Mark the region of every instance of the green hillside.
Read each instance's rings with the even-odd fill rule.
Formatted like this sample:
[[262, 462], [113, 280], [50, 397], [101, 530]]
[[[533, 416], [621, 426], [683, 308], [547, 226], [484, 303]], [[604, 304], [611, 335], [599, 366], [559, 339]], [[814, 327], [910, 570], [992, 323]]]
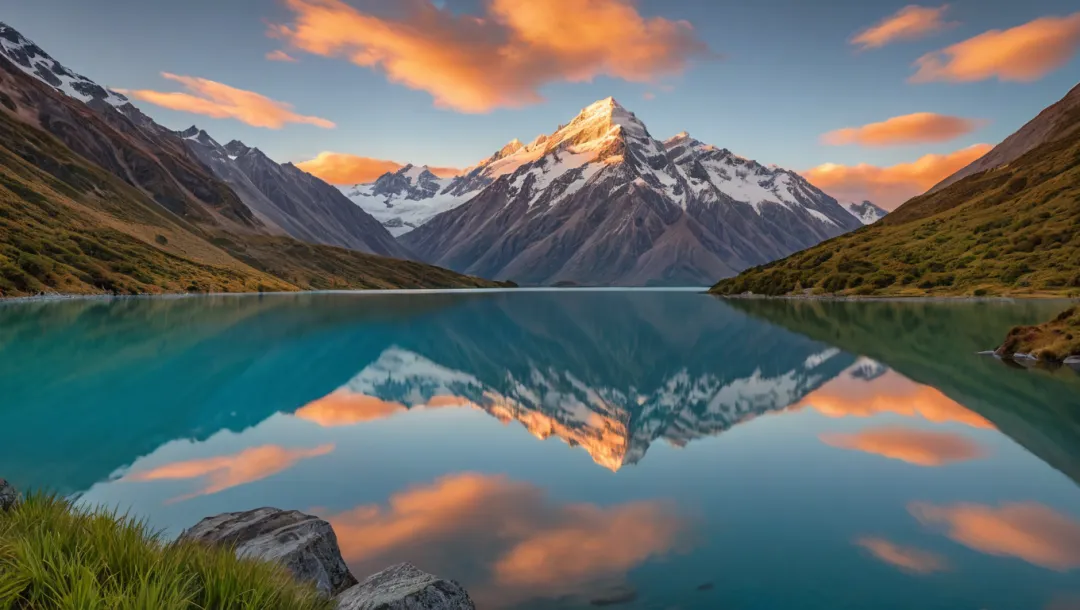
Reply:
[[484, 287], [494, 283], [415, 262], [390, 259], [327, 246], [316, 246], [281, 237], [233, 234], [219, 228], [196, 225], [164, 209], [144, 193], [71, 151], [54, 137], [0, 111], [0, 296], [19, 296], [42, 292], [144, 294], [197, 291], [201, 292], [282, 291], [309, 289]]
[[[936, 192], [917, 197], [877, 223], [773, 263], [749, 269], [738, 276], [718, 283], [711, 291], [716, 294], [735, 295], [748, 292], [772, 296], [792, 294], [882, 296], [965, 295], [1053, 296], [1080, 296], [1080, 129], [1062, 139], [1044, 144], [1003, 167], [976, 174]], [[1080, 109], [1072, 109], [1070, 121], [1080, 123]]]

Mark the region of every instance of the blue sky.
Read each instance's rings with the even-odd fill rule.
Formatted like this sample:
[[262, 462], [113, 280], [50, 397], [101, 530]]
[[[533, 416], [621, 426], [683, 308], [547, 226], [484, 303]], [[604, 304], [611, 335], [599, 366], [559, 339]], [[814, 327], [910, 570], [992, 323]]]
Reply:
[[[316, 55], [267, 36], [269, 24], [295, 24], [296, 14], [280, 0], [195, 0], [149, 3], [144, 0], [37, 0], [6, 5], [3, 19], [75, 70], [109, 87], [181, 92], [183, 87], [160, 77], [162, 72], [207, 79], [292, 104], [296, 113], [332, 120], [336, 129], [289, 123], [278, 129], [256, 128], [234, 119], [211, 118], [136, 102], [158, 121], [177, 130], [198, 123], [222, 142], [238, 137], [280, 161], [305, 161], [324, 151], [440, 166], [464, 167], [481, 160], [515, 137], [527, 141], [564, 123], [590, 102], [611, 95], [639, 115], [655, 137], [665, 138], [685, 129], [697, 138], [754, 159], [801, 171], [826, 163], [885, 166], [908, 162], [930, 153], [946, 154], [976, 143], [996, 143], [1076, 85], [1080, 72], [1077, 56], [1032, 82], [1003, 82], [995, 78], [969, 82], [908, 83], [917, 58], [993, 29], [1008, 29], [1045, 16], [1066, 16], [1078, 10], [1075, 0], [955, 0], [945, 12], [949, 27], [916, 40], [902, 40], [861, 52], [849, 42], [853, 35], [898, 12], [907, 2], [836, 0], [821, 4], [795, 0], [643, 0], [633, 3], [641, 17], [689, 21], [696, 39], [722, 58], [689, 58], [684, 72], [666, 71], [658, 79], [666, 84], [636, 83], [601, 74], [589, 82], [569, 82], [555, 77], [535, 88], [543, 102], [473, 114], [434, 106], [432, 93], [390, 82], [381, 67], [361, 67], [341, 58]], [[881, 147], [825, 145], [819, 140], [824, 133], [919, 111], [986, 120], [981, 128], [948, 141]], [[390, 18], [398, 15], [388, 0], [346, 0], [357, 12]], [[487, 3], [480, 0], [445, 0], [439, 4], [458, 15], [485, 15]], [[284, 48], [298, 63], [268, 62], [266, 53]]]

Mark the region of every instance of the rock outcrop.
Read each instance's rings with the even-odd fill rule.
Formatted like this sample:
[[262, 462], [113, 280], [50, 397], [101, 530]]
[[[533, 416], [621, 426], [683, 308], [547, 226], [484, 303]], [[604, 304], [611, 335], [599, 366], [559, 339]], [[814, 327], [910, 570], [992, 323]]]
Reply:
[[440, 578], [427, 573], [408, 563], [403, 563], [386, 569], [369, 577], [364, 581], [341, 594], [338, 599], [338, 610], [475, 610], [475, 606], [468, 594], [458, 583]]
[[0, 511], [5, 511], [11, 509], [19, 499], [19, 495], [16, 489], [4, 479], [0, 477]]
[[[327, 521], [303, 513], [272, 508], [262, 508], [244, 512], [228, 513], [206, 518], [182, 534], [179, 538], [207, 544], [233, 547], [238, 556], [276, 562], [285, 567], [298, 580], [313, 583], [319, 592], [329, 597], [336, 597], [339, 610], [476, 610], [470, 596], [458, 583], [429, 574], [408, 563], [396, 565], [371, 576], [361, 583], [350, 572], [341, 554], [336, 535]], [[0, 508], [4, 507], [4, 482], [0, 478]]]
[[244, 512], [228, 513], [206, 518], [182, 534], [181, 538], [209, 544], [233, 546], [239, 556], [275, 561], [285, 567], [299, 580], [312, 582], [321, 593], [330, 596], [336, 595], [358, 583], [342, 558], [336, 536], [330, 524], [322, 519], [296, 511], [288, 511], [272, 508], [261, 508]]

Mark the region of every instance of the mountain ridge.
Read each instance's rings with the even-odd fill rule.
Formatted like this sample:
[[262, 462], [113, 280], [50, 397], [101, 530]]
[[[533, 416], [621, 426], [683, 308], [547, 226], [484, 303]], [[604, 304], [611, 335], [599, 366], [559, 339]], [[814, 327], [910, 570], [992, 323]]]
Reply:
[[637, 116], [610, 97], [582, 109], [571, 121], [523, 146], [517, 140], [467, 174], [452, 180], [487, 182], [477, 194], [399, 236], [400, 241], [429, 262], [466, 272], [531, 284], [574, 283], [616, 285], [703, 285], [760, 262], [769, 261], [863, 225], [849, 211], [796, 173], [776, 167], [768, 167], [688, 137], [657, 141]]
[[[914, 198], [872, 225], [848, 235], [841, 236], [787, 258], [751, 269], [735, 278], [722, 280], [711, 289], [716, 294], [817, 295], [983, 296], [996, 295], [1033, 296], [1080, 296], [1080, 185], [1080, 106], [1071, 98], [1057, 119], [1062, 135], [1049, 139], [1002, 166], [974, 173], [943, 188]], [[1074, 88], [1068, 96], [1077, 96], [1080, 88]], [[1049, 108], [1062, 109], [1060, 102]]]
[[[0, 296], [17, 296], [41, 292], [137, 294], [172, 292], [223, 292], [341, 288], [373, 288], [487, 286], [495, 284], [425, 265], [299, 242], [275, 236], [228, 185], [217, 179], [176, 134], [162, 128], [129, 103], [76, 95], [12, 60], [12, 49], [6, 45], [0, 53], [0, 156], [4, 161], [0, 178]], [[67, 75], [76, 74], [35, 49], [33, 58], [51, 62], [49, 70]], [[18, 33], [5, 24], [3, 40], [8, 41]]]

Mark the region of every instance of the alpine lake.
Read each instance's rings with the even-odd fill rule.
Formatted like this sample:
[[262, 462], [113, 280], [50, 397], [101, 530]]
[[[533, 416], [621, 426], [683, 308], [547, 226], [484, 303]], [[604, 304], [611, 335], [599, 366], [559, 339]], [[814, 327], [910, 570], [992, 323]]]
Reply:
[[767, 610], [794, 609], [1063, 610], [1080, 606], [1080, 373], [1014, 366], [976, 352], [995, 348], [1012, 325], [1042, 322], [1066, 307], [1062, 302], [846, 302], [718, 299], [692, 290], [581, 290], [394, 293], [337, 293], [0, 303], [0, 475], [24, 490], [47, 490], [138, 515], [171, 537], [210, 514], [271, 506], [316, 514], [332, 522], [350, 569], [360, 578], [401, 560], [463, 583], [481, 610], [581, 608]]

